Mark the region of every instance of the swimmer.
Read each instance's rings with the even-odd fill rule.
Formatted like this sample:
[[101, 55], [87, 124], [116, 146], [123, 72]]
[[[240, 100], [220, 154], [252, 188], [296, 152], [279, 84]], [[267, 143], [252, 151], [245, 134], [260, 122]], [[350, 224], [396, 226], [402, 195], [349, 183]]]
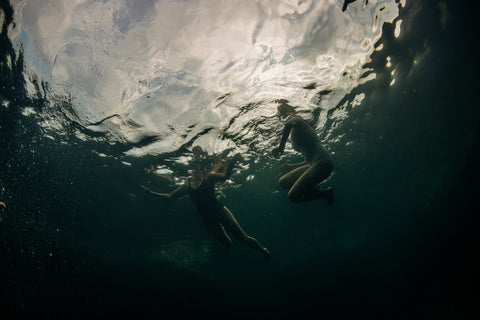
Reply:
[[[225, 181], [231, 176], [234, 163], [239, 159], [240, 155], [238, 154], [225, 164], [224, 172], [219, 173], [214, 170], [207, 170], [208, 166], [204, 164], [206, 153], [198, 146], [193, 147], [192, 174], [183, 185], [170, 193], [159, 193], [152, 191], [144, 186], [141, 187], [152, 194], [162, 199], [173, 200], [188, 194], [202, 217], [205, 224], [209, 232], [227, 248], [231, 247], [232, 242], [227, 232], [234, 236], [237, 240], [251, 248], [262, 253], [268, 262], [271, 258], [269, 251], [265, 248], [255, 239], [247, 235], [242, 229], [230, 210], [219, 202], [216, 197], [215, 190], [215, 183]], [[218, 164], [215, 168], [219, 168]]]
[[292, 202], [297, 202], [308, 201], [319, 198], [326, 198], [330, 206], [334, 201], [333, 189], [329, 188], [323, 190], [319, 184], [330, 176], [333, 170], [333, 164], [328, 153], [321, 144], [317, 135], [314, 130], [308, 122], [298, 115], [294, 108], [284, 101], [277, 108], [281, 118], [286, 120], [281, 139], [280, 145], [272, 150], [272, 156], [277, 157], [283, 153], [288, 137], [291, 136], [292, 145], [295, 150], [303, 154], [305, 161], [295, 164], [283, 164], [280, 168], [281, 171], [288, 172], [279, 179], [279, 184], [284, 188], [289, 189], [288, 196]]

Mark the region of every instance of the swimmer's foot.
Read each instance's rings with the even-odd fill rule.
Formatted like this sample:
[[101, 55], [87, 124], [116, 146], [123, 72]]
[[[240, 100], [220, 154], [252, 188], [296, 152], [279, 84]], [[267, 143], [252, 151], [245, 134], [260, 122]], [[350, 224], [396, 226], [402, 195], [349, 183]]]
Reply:
[[335, 199], [333, 192], [333, 189], [330, 187], [325, 190], [326, 197], [328, 204], [328, 205], [332, 205], [334, 203]]
[[262, 250], [262, 254], [264, 255], [266, 261], [270, 261], [271, 260], [271, 256], [267, 248], [263, 248]]

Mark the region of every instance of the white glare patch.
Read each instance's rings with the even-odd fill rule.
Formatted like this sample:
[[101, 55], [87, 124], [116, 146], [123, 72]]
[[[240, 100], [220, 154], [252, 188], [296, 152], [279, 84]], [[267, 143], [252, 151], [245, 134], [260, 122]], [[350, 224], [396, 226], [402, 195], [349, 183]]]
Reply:
[[35, 111], [34, 109], [30, 107], [27, 107], [23, 109], [22, 114], [24, 116], [29, 116], [37, 113]]
[[83, 141], [87, 141], [88, 140], [88, 136], [85, 134], [77, 130], [75, 133], [76, 137]]
[[27, 91], [27, 92], [30, 96], [34, 96], [37, 92], [37, 89], [36, 89], [34, 84], [32, 83], [32, 79], [28, 77], [26, 77], [25, 82], [26, 87]]
[[365, 94], [363, 93], [356, 95], [354, 99], [351, 104], [353, 108], [354, 107], [355, 107], [361, 104], [361, 103], [365, 97]]
[[395, 82], [395, 79], [392, 79], [391, 83], [390, 81], [390, 86], [393, 86]]
[[167, 168], [160, 168], [155, 170], [155, 173], [158, 174], [165, 175], [174, 173], [173, 172], [173, 171]]
[[383, 49], [384, 45], [382, 42], [380, 45], [375, 48], [375, 51], [381, 51]]
[[1, 107], [7, 108], [9, 107], [10, 101], [6, 100], [3, 100], [1, 104], [3, 106]]
[[95, 152], [97, 153], [99, 157], [103, 157], [103, 158], [107, 157], [107, 155], [103, 153], [99, 153]]
[[246, 181], [251, 181], [256, 177], [253, 175], [249, 175], [248, 177], [247, 175]]
[[397, 39], [400, 35], [401, 29], [402, 20], [401, 19], [397, 21], [395, 26], [394, 35]]
[[191, 158], [189, 157], [183, 156], [181, 156], [175, 159], [175, 161], [176, 163], [181, 164], [188, 165], [189, 162]]
[[128, 162], [122, 161], [121, 162], [121, 163], [127, 166], [131, 166], [132, 164]]
[[12, 69], [12, 60], [11, 55], [7, 55], [7, 64], [10, 69]]

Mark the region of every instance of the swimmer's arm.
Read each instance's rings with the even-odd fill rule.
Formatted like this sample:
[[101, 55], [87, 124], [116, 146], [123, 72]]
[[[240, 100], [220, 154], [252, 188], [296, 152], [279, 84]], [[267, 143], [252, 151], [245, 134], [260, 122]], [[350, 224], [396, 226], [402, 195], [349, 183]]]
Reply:
[[206, 177], [209, 182], [225, 181], [230, 178], [231, 174], [232, 176], [233, 168], [234, 164], [241, 158], [241, 154], [236, 154], [234, 157], [227, 162], [224, 172], [221, 173], [213, 172], [208, 173]]
[[285, 146], [288, 138], [290, 134], [292, 128], [294, 124], [295, 119], [290, 119], [292, 120], [287, 121], [283, 130], [282, 137], [279, 146], [275, 148], [272, 150], [272, 154], [276, 157], [282, 154], [284, 151]]
[[154, 195], [162, 199], [170, 200], [174, 200], [188, 193], [187, 186], [188, 185], [184, 184], [183, 185], [174, 190], [170, 193], [161, 193], [155, 192], [146, 187], [142, 185], [141, 187], [153, 195]]

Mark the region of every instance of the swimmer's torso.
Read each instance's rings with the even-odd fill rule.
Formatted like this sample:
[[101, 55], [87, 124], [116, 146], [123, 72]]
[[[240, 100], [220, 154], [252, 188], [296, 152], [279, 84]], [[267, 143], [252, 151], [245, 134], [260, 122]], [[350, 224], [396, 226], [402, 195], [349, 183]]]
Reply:
[[310, 165], [320, 160], [330, 160], [330, 156], [326, 150], [322, 145], [316, 133], [309, 123], [303, 119], [299, 117], [292, 117], [288, 122], [292, 125], [292, 129], [290, 135], [293, 147], [297, 151], [303, 154], [306, 160]]
[[[201, 213], [203, 217], [208, 218], [206, 217], [212, 218], [216, 217], [221, 211], [223, 209], [223, 205], [216, 199], [215, 190], [214, 186], [210, 185], [206, 178], [203, 178], [199, 186], [197, 188], [193, 182], [191, 178], [188, 181], [188, 192], [197, 210]], [[191, 186], [194, 184], [195, 188]]]

